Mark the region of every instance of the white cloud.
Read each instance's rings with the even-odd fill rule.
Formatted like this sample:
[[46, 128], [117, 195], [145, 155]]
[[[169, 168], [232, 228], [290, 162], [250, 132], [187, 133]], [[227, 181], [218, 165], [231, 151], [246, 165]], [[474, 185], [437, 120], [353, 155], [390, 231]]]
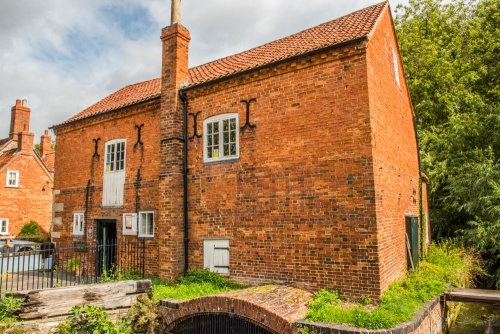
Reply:
[[[166, 0], [51, 0], [1, 0], [0, 5], [0, 139], [8, 135], [11, 108], [17, 99], [27, 99], [32, 112], [31, 119], [31, 130], [39, 137], [46, 128], [61, 122], [113, 92], [126, 85], [159, 77], [161, 62], [161, 28], [169, 24], [170, 14], [170, 1]], [[307, 3], [287, 0], [218, 0], [186, 1], [182, 2], [182, 23], [191, 31], [190, 56], [190, 66], [194, 66], [242, 51], [300, 31], [378, 2], [381, 0], [356, 0], [348, 1], [314, 0]], [[392, 9], [399, 3], [407, 0], [391, 0]]]

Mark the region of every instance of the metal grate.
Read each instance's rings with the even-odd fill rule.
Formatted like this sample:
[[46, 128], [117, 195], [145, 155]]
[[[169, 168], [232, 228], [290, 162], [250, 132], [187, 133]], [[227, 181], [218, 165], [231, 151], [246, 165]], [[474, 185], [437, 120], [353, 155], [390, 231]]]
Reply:
[[222, 313], [198, 313], [177, 320], [169, 326], [170, 329], [163, 333], [168, 334], [282, 334], [266, 325], [251, 319], [234, 314]]

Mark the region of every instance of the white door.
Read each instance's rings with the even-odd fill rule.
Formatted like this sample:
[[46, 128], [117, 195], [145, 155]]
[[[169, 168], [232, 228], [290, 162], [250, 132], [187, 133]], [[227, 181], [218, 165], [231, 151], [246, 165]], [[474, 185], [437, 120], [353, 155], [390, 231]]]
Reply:
[[125, 173], [125, 140], [114, 140], [106, 143], [106, 158], [104, 167], [103, 188], [103, 197], [102, 206], [123, 206]]

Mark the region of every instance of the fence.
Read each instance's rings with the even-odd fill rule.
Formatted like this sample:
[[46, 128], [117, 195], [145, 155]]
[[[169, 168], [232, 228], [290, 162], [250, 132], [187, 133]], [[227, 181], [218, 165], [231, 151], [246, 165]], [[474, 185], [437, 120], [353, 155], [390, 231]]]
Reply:
[[14, 245], [0, 247], [0, 292], [9, 292], [70, 286], [74, 285], [98, 283], [121, 278], [125, 276], [136, 278], [144, 277], [145, 242], [141, 240], [110, 240], [100, 243], [75, 242], [69, 245], [45, 243], [41, 244], [18, 242]]

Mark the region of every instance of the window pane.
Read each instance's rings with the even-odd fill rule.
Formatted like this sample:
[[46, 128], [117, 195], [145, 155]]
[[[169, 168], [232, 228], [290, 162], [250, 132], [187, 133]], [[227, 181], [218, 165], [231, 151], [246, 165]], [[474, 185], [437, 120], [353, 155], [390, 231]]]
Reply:
[[214, 129], [214, 133], [218, 133], [219, 131], [219, 124], [220, 123], [217, 122], [213, 123]]
[[229, 154], [229, 144], [225, 144], [223, 145], [224, 149], [224, 156], [228, 156]]
[[230, 155], [234, 156], [237, 155], [236, 148], [236, 144], [230, 144], [230, 151], [231, 149]]
[[212, 123], [208, 123], [207, 126], [207, 132], [208, 134], [212, 134]]
[[224, 144], [229, 142], [229, 132], [224, 132], [223, 135], [223, 142]]
[[214, 145], [218, 146], [219, 144], [219, 136], [218, 134], [214, 134]]
[[230, 134], [230, 141], [231, 143], [235, 143], [236, 141], [236, 131], [231, 131]]
[[225, 132], [229, 130], [229, 120], [224, 120], [223, 123], [223, 131]]
[[207, 156], [208, 158], [212, 158], [213, 156], [213, 154], [212, 147], [208, 147], [207, 150]]
[[230, 128], [231, 130], [235, 130], [236, 128], [236, 119], [234, 118], [233, 117], [230, 121]]

